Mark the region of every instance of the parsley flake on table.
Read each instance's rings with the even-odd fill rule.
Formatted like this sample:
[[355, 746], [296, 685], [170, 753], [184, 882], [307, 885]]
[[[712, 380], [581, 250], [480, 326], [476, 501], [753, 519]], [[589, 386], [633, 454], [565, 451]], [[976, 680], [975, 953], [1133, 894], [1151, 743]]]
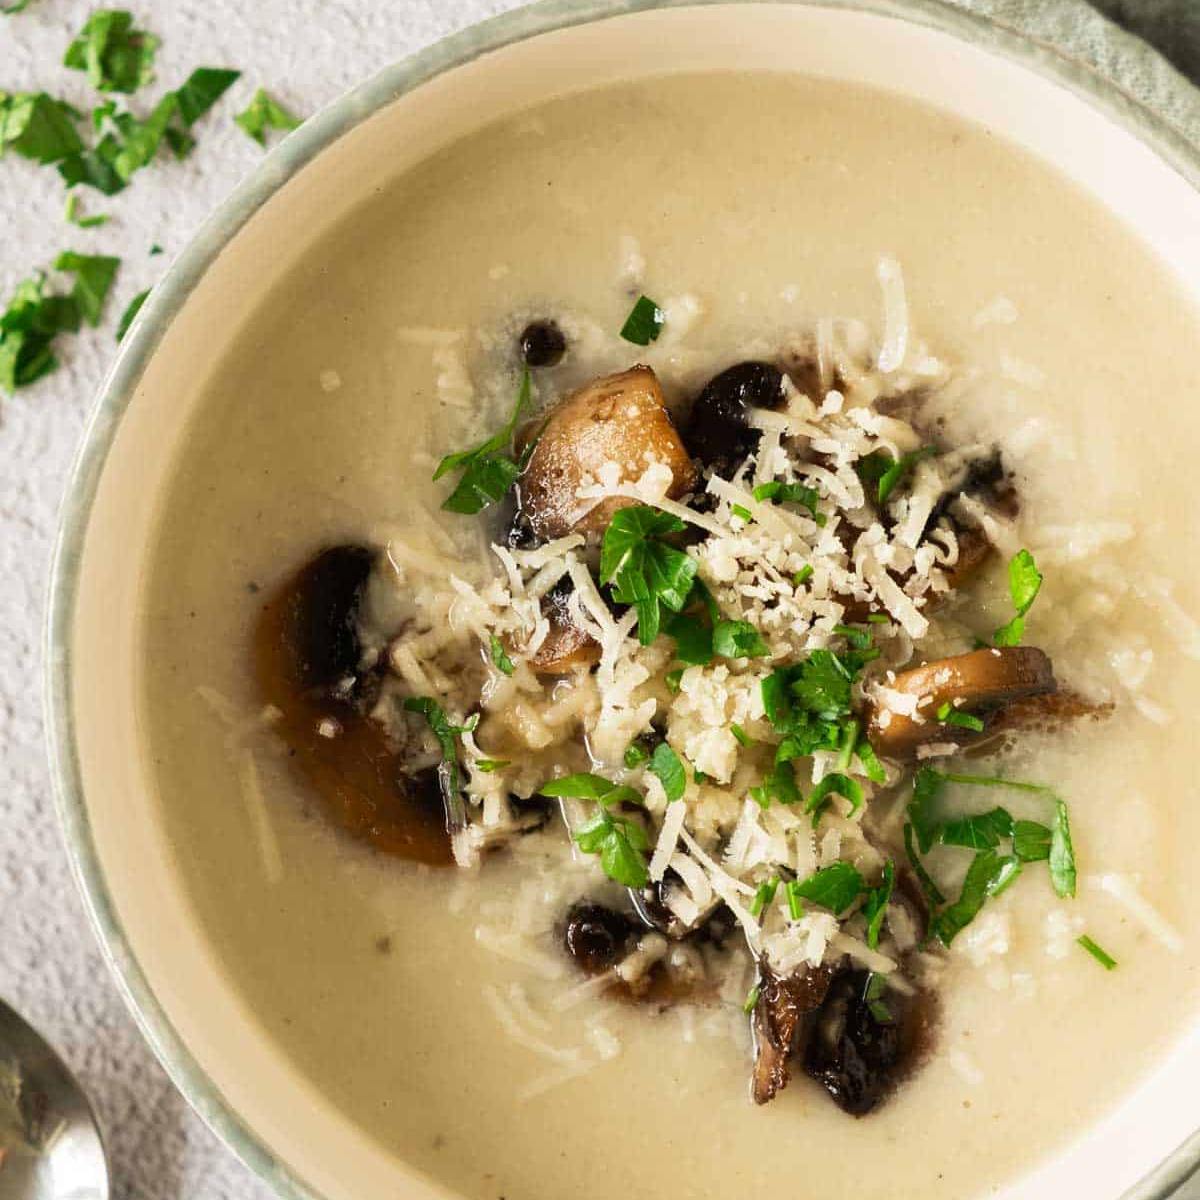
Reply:
[[75, 283], [71, 296], [77, 305], [81, 316], [93, 328], [99, 324], [105, 302], [120, 265], [120, 260], [114, 257], [85, 255], [72, 251], [64, 251], [55, 262], [55, 268], [74, 275]]
[[638, 821], [618, 814], [621, 805], [628, 804], [642, 805], [641, 796], [632, 788], [615, 784], [599, 775], [581, 773], [549, 781], [539, 789], [540, 794], [553, 798], [567, 797], [594, 801], [598, 807], [593, 817], [574, 832], [574, 839], [584, 853], [598, 855], [602, 868], [611, 879], [628, 887], [643, 888], [649, 881], [645, 851], [650, 847], [646, 831]]
[[664, 537], [684, 531], [685, 523], [671, 514], [646, 506], [633, 506], [617, 510], [605, 532], [601, 546], [600, 581], [610, 587], [615, 601], [635, 607], [638, 615], [638, 635], [642, 645], [651, 645], [661, 629], [663, 606], [678, 614], [687, 603], [697, 571], [696, 559], [663, 541]]
[[234, 117], [235, 122], [244, 132], [261, 146], [266, 146], [268, 129], [287, 131], [297, 129], [302, 122], [261, 87], [256, 92], [247, 108]]
[[43, 92], [10, 94], [0, 91], [0, 153], [8, 149], [39, 163], [52, 164], [82, 150], [84, 144], [75, 124], [83, 116], [70, 105]]
[[471, 450], [455, 452], [442, 458], [432, 478], [436, 481], [451, 471], [461, 471], [457, 485], [441, 506], [443, 510], [469, 515], [475, 514], [504, 497], [520, 475], [523, 465], [508, 453], [517, 426], [531, 404], [532, 382], [529, 369], [525, 368], [514, 409], [509, 419], [497, 433]]
[[195, 69], [183, 85], [176, 90], [179, 118], [189, 128], [205, 115], [220, 98], [241, 76], [241, 71], [223, 68], [202, 67]]
[[90, 84], [98, 90], [131, 93], [152, 80], [155, 55], [160, 42], [156, 37], [135, 27], [133, 15], [125, 10], [100, 9], [93, 12], [79, 34], [69, 47], [63, 61], [66, 67], [87, 71]]
[[643, 294], [635, 303], [620, 331], [621, 338], [635, 345], [647, 346], [659, 337], [665, 322], [665, 316], [658, 304]]
[[150, 288], [136, 295], [129, 303], [119, 319], [115, 337], [118, 343], [123, 340], [150, 294]]

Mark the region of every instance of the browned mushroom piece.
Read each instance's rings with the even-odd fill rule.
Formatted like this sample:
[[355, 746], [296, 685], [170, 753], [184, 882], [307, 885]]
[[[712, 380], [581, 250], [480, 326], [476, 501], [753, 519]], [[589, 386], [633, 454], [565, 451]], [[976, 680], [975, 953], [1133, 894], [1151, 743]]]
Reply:
[[435, 768], [413, 772], [391, 745], [381, 727], [367, 715], [379, 683], [371, 672], [363, 672], [357, 626], [361, 604], [375, 557], [373, 549], [357, 546], [336, 546], [323, 551], [292, 576], [263, 605], [255, 628], [254, 664], [261, 701], [279, 710], [273, 730], [288, 745], [288, 764], [317, 795], [334, 821], [345, 831], [387, 853], [433, 865], [453, 862], [448, 834], [445, 790]]
[[546, 540], [572, 533], [602, 533], [615, 511], [637, 502], [623, 497], [612, 497], [593, 505], [578, 498], [577, 489], [587, 481], [596, 479], [607, 463], [617, 463], [622, 481], [637, 480], [653, 460], [666, 464], [673, 473], [668, 495], [676, 499], [694, 488], [697, 478], [695, 468], [668, 412], [657, 377], [649, 367], [641, 366], [596, 380], [565, 398], [545, 418], [526, 427], [518, 438], [518, 451], [535, 436], [538, 440], [518, 485], [519, 515], [538, 539]]
[[832, 967], [825, 965], [815, 968], [803, 967], [786, 977], [779, 977], [764, 964], [760, 968], [758, 991], [752, 1018], [755, 1052], [751, 1091], [755, 1103], [761, 1105], [770, 1101], [789, 1083], [791, 1072], [791, 1059], [796, 1050], [804, 1017], [822, 1004], [834, 974]]
[[[899, 674], [888, 690], [917, 698], [916, 713], [911, 715], [885, 699], [871, 703], [868, 712], [868, 736], [876, 752], [895, 759], [913, 758], [922, 743], [951, 742], [967, 746], [994, 736], [1002, 728], [1006, 708], [1018, 702], [1055, 693], [1058, 687], [1048, 655], [1034, 647], [1004, 647], [983, 649], [929, 663]], [[945, 705], [981, 719], [984, 729], [976, 730], [938, 720], [937, 712]]]
[[563, 675], [571, 673], [575, 668], [597, 663], [601, 656], [601, 647], [590, 634], [574, 623], [569, 607], [569, 600], [573, 590], [569, 580], [565, 580], [547, 593], [542, 602], [542, 612], [551, 625], [548, 635], [529, 660], [531, 667], [540, 674]]

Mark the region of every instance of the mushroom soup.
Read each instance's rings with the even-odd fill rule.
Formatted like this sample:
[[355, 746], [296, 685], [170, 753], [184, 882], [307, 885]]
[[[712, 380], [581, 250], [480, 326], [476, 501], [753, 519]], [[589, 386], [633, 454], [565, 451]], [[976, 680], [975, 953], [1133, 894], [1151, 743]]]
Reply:
[[453, 146], [387, 188], [312, 250], [218, 368], [166, 499], [145, 618], [145, 721], [178, 858], [214, 947], [262, 1021], [328, 1099], [399, 1156], [470, 1196], [735, 1195], [804, 1181], [813, 1194], [981, 1196], [1102, 1115], [1166, 1050], [1195, 1012], [1197, 908], [1177, 851], [1197, 835], [1188, 764], [1200, 637], [1190, 617], [1197, 510], [1189, 497], [1196, 321], [1160, 263], [1056, 174], [988, 133], [888, 95], [778, 75], [669, 78], [562, 99]]

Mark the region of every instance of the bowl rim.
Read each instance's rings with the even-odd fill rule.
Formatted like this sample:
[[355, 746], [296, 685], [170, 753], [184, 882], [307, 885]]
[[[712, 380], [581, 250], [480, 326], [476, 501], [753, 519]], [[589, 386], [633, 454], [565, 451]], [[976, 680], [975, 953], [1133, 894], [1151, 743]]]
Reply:
[[[847, 11], [897, 18], [945, 32], [1025, 66], [1067, 88], [1138, 137], [1200, 191], [1200, 92], [1151, 47], [1078, 0], [1018, 0], [1003, 4], [993, 0], [540, 0], [457, 31], [381, 70], [328, 105], [282, 141], [212, 212], [159, 282], [126, 338], [95, 399], [67, 480], [53, 553], [43, 634], [43, 712], [54, 801], [74, 877], [105, 960], [138, 1027], [170, 1079], [196, 1113], [239, 1160], [285, 1200], [326, 1200], [273, 1152], [225, 1098], [172, 1025], [127, 940], [102, 871], [88, 816], [71, 706], [73, 622], [84, 539], [108, 453], [144, 371], [172, 323], [211, 264], [250, 219], [283, 186], [331, 144], [388, 105], [437, 76], [511, 44], [549, 32], [652, 9], [778, 5]], [[1166, 1200], [1200, 1165], [1200, 1131], [1126, 1194], [1125, 1200]]]

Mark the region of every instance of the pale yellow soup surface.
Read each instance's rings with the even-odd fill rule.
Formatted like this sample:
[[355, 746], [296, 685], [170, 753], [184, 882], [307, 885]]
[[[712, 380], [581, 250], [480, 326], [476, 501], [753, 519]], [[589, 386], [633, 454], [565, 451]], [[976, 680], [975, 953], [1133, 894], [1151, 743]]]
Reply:
[[[1193, 788], [1198, 669], [1151, 589], [1125, 586], [1168, 579], [1184, 609], [1195, 603], [1196, 314], [1130, 233], [1061, 178], [988, 131], [884, 94], [779, 75], [670, 78], [565, 98], [457, 144], [373, 196], [284, 280], [220, 365], [168, 488], [146, 601], [144, 719], [167, 826], [205, 933], [268, 1032], [326, 1096], [388, 1150], [470, 1197], [545, 1200], [662, 1196], [967, 1197], [986, 1194], [1095, 1120], [1156, 1062], [1195, 1014], [1200, 901], [1186, 856], [1200, 836]], [[565, 313], [617, 330], [632, 298], [618, 276], [633, 239], [646, 261], [644, 287], [655, 297], [694, 295], [704, 312], [679, 345], [699, 363], [726, 366], [748, 342], [834, 315], [880, 322], [875, 263], [886, 252], [902, 263], [915, 329], [934, 352], [981, 375], [960, 416], [964, 428], [999, 442], [1022, 478], [1023, 528], [1036, 545], [1080, 521], [1111, 540], [1092, 555], [1054, 565], [1030, 629], [1067, 681], [1118, 678], [1124, 646], [1148, 672], [1142, 692], [1166, 723], [1150, 720], [1123, 694], [1110, 721], [1025, 741], [1001, 767], [1057, 786], [1072, 805], [1081, 894], [1065, 906], [1122, 964], [1107, 974], [1080, 950], [1049, 954], [1046, 921], [1063, 908], [1039, 868], [993, 904], [1010, 922], [1010, 949], [981, 966], [952, 954], [938, 1052], [886, 1107], [861, 1122], [847, 1117], [803, 1079], [765, 1110], [748, 1101], [748, 1041], [737, 1011], [654, 1014], [589, 1002], [557, 1015], [549, 1001], [565, 985], [479, 945], [475, 926], [531, 872], [528, 860], [491, 859], [477, 882], [375, 856], [334, 833], [276, 755], [250, 741], [279, 862], [269, 871], [227, 724], [197, 689], [210, 688], [246, 715], [258, 705], [249, 670], [250, 632], [263, 595], [320, 546], [406, 525], [416, 504], [436, 505], [427, 462], [455, 445], [464, 414], [438, 406], [436, 346], [401, 329], [465, 329], [468, 365], [481, 378], [511, 365], [511, 336], [526, 316]], [[505, 1035], [482, 990], [516, 985], [548, 1016], [547, 1043], [588, 1048], [587, 1026], [600, 1020], [623, 1049], [593, 1070], [529, 1097], [555, 1066]], [[1183, 937], [1182, 952], [1168, 950], [1095, 883], [1105, 872], [1126, 874]]]

